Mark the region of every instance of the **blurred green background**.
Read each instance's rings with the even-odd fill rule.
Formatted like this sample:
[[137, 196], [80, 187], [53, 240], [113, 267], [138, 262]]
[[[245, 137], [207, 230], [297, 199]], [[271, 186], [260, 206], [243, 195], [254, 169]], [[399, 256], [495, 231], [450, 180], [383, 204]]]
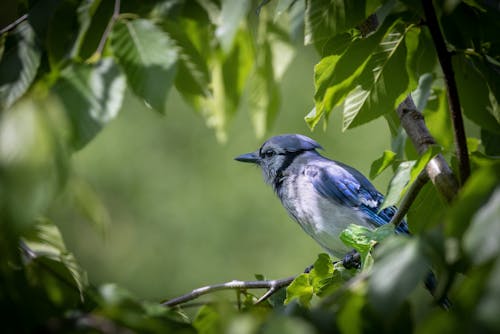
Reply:
[[[175, 91], [170, 92], [166, 117], [150, 110], [129, 94], [118, 117], [87, 146], [73, 157], [73, 173], [90, 184], [110, 213], [111, 223], [104, 234], [68, 207], [65, 211], [60, 210], [50, 213], [61, 228], [68, 247], [88, 272], [92, 283], [116, 282], [142, 298], [157, 300], [177, 296], [199, 286], [236, 279], [253, 281], [255, 273], [259, 273], [270, 279], [281, 278], [298, 273], [313, 262], [322, 249], [289, 218], [271, 189], [264, 184], [260, 171], [255, 167], [233, 161], [236, 155], [255, 150], [265, 140], [255, 138], [249, 115], [239, 112], [228, 128], [228, 143], [218, 143], [212, 130], [206, 127], [203, 119], [185, 104]], [[381, 155], [382, 151], [390, 147], [388, 132], [382, 119], [342, 134], [339, 115], [332, 116], [325, 132], [320, 125], [312, 134], [302, 119], [313, 107], [313, 68], [318, 58], [312, 48], [300, 48], [282, 83], [282, 106], [271, 135], [286, 133], [302, 133], [315, 139], [324, 147], [326, 156], [350, 164], [367, 175], [372, 161]], [[373, 182], [384, 193], [390, 175], [386, 172]]]

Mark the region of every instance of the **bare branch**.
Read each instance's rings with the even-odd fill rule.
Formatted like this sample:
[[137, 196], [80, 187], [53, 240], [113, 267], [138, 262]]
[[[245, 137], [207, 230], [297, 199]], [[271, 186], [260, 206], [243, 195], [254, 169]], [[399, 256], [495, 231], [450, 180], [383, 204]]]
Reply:
[[[412, 141], [418, 153], [422, 154], [427, 150], [430, 145], [436, 144], [426, 125], [422, 114], [417, 109], [410, 95], [397, 107], [397, 112], [401, 122], [401, 125], [405, 130], [408, 136]], [[456, 178], [448, 164], [442, 155], [439, 154], [431, 160], [426, 167], [426, 171], [431, 181], [439, 192], [449, 203], [454, 199], [459, 189], [458, 183]]]
[[289, 285], [294, 280], [296, 276], [291, 276], [283, 279], [273, 280], [249, 281], [241, 281], [235, 280], [228, 282], [198, 288], [184, 295], [174, 298], [162, 303], [162, 305], [172, 307], [195, 299], [203, 295], [223, 290], [234, 290], [257, 289], [269, 289], [256, 303], [257, 304], [267, 299], [281, 288]]
[[99, 43], [98, 47], [95, 52], [97, 55], [101, 55], [104, 49], [105, 44], [110, 33], [115, 22], [118, 18], [120, 11], [120, 0], [115, 0], [114, 9], [113, 14], [108, 23]]
[[395, 214], [391, 219], [390, 223], [394, 224], [396, 228], [398, 227], [414, 201], [418, 195], [418, 194], [423, 187], [429, 180], [429, 178], [426, 171], [424, 169], [418, 176], [408, 190], [399, 207]]
[[440, 28], [433, 5], [432, 0], [422, 0], [422, 5], [426, 18], [426, 22], [431, 34], [436, 50], [437, 54], [444, 76], [449, 104], [449, 108], [454, 131], [454, 137], [457, 157], [459, 161], [460, 179], [461, 184], [465, 183], [470, 174], [470, 165], [468, 153], [466, 137], [458, 92], [451, 60], [451, 53], [447, 50], [445, 42], [442, 34]]
[[6, 26], [0, 30], [0, 35], [1, 35], [13, 29], [18, 25], [24, 21], [27, 20], [28, 16], [28, 14], [24, 14], [13, 22]]

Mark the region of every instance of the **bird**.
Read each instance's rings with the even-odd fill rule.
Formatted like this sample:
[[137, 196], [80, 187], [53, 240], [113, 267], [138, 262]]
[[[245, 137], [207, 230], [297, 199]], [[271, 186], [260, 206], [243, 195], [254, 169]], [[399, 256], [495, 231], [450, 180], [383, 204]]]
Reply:
[[[333, 258], [340, 259], [346, 267], [359, 268], [359, 255], [341, 241], [340, 235], [351, 223], [373, 229], [389, 223], [398, 209], [394, 206], [382, 208], [384, 197], [366, 177], [356, 169], [341, 162], [329, 159], [321, 155], [318, 151], [324, 148], [314, 140], [301, 134], [284, 134], [272, 137], [263, 143], [258, 150], [237, 156], [235, 160], [260, 166], [265, 183], [271, 186], [289, 215], [299, 224], [301, 228], [329, 253]], [[425, 287], [434, 295], [437, 285], [437, 279], [430, 270], [425, 279]], [[396, 234], [411, 235], [406, 221], [402, 220], [395, 229]], [[449, 308], [450, 302], [446, 296], [439, 302], [443, 308]]]
[[[308, 234], [334, 258], [341, 259], [351, 251], [339, 238], [340, 234], [351, 224], [361, 225], [370, 228], [376, 228], [389, 222], [397, 209], [393, 206], [380, 210], [384, 197], [363, 174], [354, 168], [340, 162], [328, 159], [316, 151], [323, 148], [314, 140], [306, 136], [298, 134], [285, 134], [271, 137], [256, 151], [237, 156], [234, 160], [258, 165], [261, 169], [266, 183], [272, 186], [277, 196], [288, 213], [301, 227]], [[402, 221], [396, 229], [396, 233], [409, 234], [409, 230], [406, 221]]]

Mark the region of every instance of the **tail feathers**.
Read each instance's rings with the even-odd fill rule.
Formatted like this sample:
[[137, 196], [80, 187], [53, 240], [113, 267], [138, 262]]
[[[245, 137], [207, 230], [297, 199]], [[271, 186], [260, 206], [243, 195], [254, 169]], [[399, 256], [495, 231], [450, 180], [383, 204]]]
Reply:
[[[432, 296], [436, 297], [435, 292], [436, 294], [437, 284], [437, 280], [434, 273], [430, 270], [426, 277], [425, 282], [425, 286]], [[452, 307], [452, 303], [446, 295], [441, 297], [437, 300], [436, 301], [443, 309], [448, 310]]]

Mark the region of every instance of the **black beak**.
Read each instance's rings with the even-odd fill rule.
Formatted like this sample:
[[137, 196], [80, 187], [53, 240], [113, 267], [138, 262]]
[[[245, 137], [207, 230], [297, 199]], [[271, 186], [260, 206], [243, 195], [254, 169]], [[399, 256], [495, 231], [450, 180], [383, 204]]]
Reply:
[[244, 162], [258, 164], [258, 163], [260, 159], [257, 153], [256, 152], [253, 152], [244, 154], [241, 155], [236, 157], [235, 160], [242, 162]]

